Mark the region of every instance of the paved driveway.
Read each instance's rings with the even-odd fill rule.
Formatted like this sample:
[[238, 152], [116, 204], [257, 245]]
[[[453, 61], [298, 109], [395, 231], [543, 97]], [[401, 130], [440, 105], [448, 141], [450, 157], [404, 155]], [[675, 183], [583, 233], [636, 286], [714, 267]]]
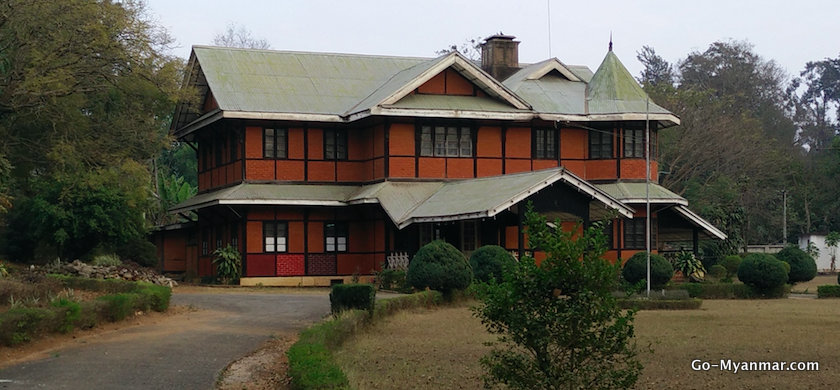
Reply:
[[256, 349], [273, 334], [296, 331], [320, 319], [329, 312], [328, 291], [321, 293], [305, 293], [299, 294], [236, 292], [206, 293], [175, 293], [172, 303], [178, 305], [191, 305], [201, 310], [169, 317], [155, 324], [131, 327], [77, 343], [56, 351], [49, 358], [23, 363], [0, 370], [0, 388], [17, 389], [43, 388], [50, 389], [212, 389], [218, 373], [230, 363]]

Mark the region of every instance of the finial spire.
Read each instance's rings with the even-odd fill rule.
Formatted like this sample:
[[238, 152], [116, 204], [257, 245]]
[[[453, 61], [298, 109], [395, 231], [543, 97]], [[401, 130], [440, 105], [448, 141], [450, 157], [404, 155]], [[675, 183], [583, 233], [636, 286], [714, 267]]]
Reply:
[[610, 33], [609, 47], [609, 51], [612, 51], [613, 49], [612, 34], [612, 30]]

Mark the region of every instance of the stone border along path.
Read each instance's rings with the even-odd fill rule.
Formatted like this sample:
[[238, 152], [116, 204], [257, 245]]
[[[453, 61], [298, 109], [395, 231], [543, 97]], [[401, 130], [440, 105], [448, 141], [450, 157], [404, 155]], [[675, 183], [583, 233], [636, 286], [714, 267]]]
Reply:
[[60, 349], [53, 351], [48, 358], [20, 363], [0, 370], [0, 389], [56, 388], [65, 389], [213, 389], [220, 372], [230, 363], [254, 351], [275, 333], [294, 333], [323, 318], [330, 310], [327, 288], [297, 293], [239, 291], [235, 289], [204, 289], [212, 292], [174, 292], [172, 305], [188, 305], [198, 310], [165, 318], [157, 323], [130, 327], [102, 334], [95, 338], [75, 339]]

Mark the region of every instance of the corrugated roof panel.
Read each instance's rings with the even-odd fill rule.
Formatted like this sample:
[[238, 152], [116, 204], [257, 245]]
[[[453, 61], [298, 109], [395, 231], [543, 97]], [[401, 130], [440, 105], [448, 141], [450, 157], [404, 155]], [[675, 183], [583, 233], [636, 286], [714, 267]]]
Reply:
[[490, 97], [462, 96], [438, 95], [416, 95], [409, 95], [401, 99], [396, 103], [388, 107], [423, 109], [460, 110], [502, 112], [530, 112], [527, 110], [521, 110], [517, 109]]
[[[599, 184], [594, 185], [614, 198], [626, 203], [638, 203], [640, 200], [644, 202], [646, 195], [646, 184], [643, 182], [615, 182], [617, 183]], [[652, 203], [670, 203], [686, 205], [688, 204], [687, 200], [669, 190], [662, 186], [655, 183], [650, 183], [650, 198]]]
[[644, 112], [669, 114], [670, 112], [650, 101], [649, 111], [647, 104], [648, 96], [637, 82], [612, 51], [610, 50], [588, 84], [588, 90], [587, 97], [589, 114], [646, 113]]

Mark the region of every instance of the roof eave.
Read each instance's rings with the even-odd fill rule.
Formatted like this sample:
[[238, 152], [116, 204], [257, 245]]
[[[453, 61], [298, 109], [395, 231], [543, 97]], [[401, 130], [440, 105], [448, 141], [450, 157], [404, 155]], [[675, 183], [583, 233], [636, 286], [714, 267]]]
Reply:
[[173, 134], [176, 139], [181, 139], [200, 129], [213, 123], [223, 118], [225, 114], [220, 109], [216, 109], [207, 113], [206, 113], [192, 122], [181, 128], [174, 131]]
[[679, 205], [674, 207], [674, 210], [692, 222], [699, 227], [703, 228], [707, 232], [711, 235], [721, 240], [725, 240], [728, 236], [709, 222], [704, 219], [686, 207], [686, 206]]
[[420, 117], [454, 118], [475, 119], [488, 119], [511, 120], [530, 120], [534, 118], [534, 113], [529, 111], [525, 112], [510, 112], [469, 110], [435, 109], [402, 108], [382, 106], [384, 107], [375, 107], [370, 110], [369, 115]]

